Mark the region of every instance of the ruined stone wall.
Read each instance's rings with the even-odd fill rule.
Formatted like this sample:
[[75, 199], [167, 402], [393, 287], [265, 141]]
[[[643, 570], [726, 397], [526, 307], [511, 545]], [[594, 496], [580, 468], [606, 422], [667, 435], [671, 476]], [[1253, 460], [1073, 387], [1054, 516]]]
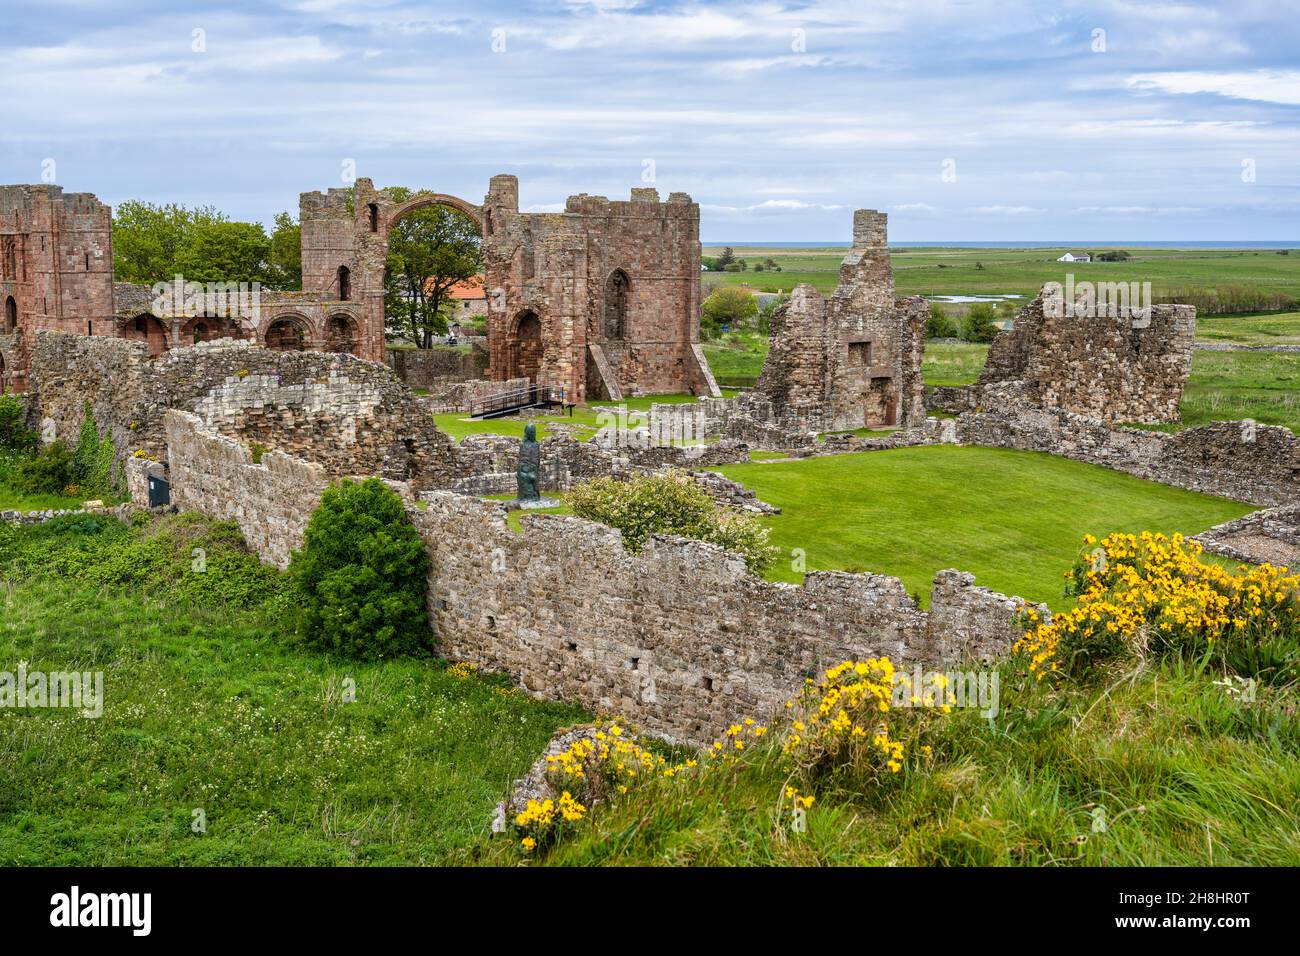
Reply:
[[287, 567], [291, 553], [301, 546], [307, 523], [330, 479], [322, 466], [276, 451], [266, 452], [256, 464], [246, 446], [211, 429], [196, 415], [176, 410], [167, 411], [164, 422], [169, 461], [172, 502], [180, 511], [197, 511], [217, 519], [237, 522], [250, 548], [266, 562], [282, 569]]
[[106, 334], [113, 330], [113, 297], [111, 209], [88, 193], [65, 193], [60, 185], [0, 185], [0, 336], [10, 336], [7, 342], [0, 339], [0, 374], [11, 391], [27, 390], [35, 332], [42, 329], [59, 329], [81, 333]]
[[1005, 653], [1015, 636], [1013, 603], [1006, 598], [972, 586], [968, 575], [940, 574], [929, 614], [919, 609], [896, 578], [870, 574], [813, 573], [803, 586], [771, 583], [747, 573], [743, 560], [713, 546], [677, 538], [652, 538], [638, 557], [625, 552], [618, 531], [570, 517], [525, 515], [525, 534], [512, 534], [498, 505], [445, 493], [426, 494], [427, 510], [408, 511], [425, 541], [433, 563], [428, 600], [440, 654], [510, 675], [534, 694], [625, 716], [668, 738], [699, 744], [712, 739], [718, 729], [743, 716], [768, 717], [798, 690], [804, 678], [846, 658], [886, 654], [900, 662], [938, 662]]
[[1275, 566], [1300, 570], [1300, 505], [1294, 504], [1285, 506], [1257, 511], [1238, 519], [1223, 523], [1195, 536], [1207, 551], [1235, 560], [1256, 563], [1269, 563]]
[[1190, 370], [1195, 328], [1195, 307], [1184, 305], [1154, 305], [1146, 318], [1127, 314], [1084, 316], [1055, 314], [1063, 310], [1051, 308], [1051, 299], [1041, 294], [1021, 310], [1012, 329], [1001, 332], [994, 341], [978, 384], [976, 404], [1002, 406], [1013, 404], [1059, 408], [1113, 422], [1178, 422], [1182, 394]]
[[1055, 409], [1015, 408], [1008, 411], [971, 412], [961, 415], [956, 424], [956, 440], [962, 443], [1045, 452], [1104, 466], [1158, 482], [1261, 505], [1279, 505], [1300, 500], [1300, 441], [1289, 429], [1243, 421], [1218, 422], [1169, 434], [1130, 428], [1112, 428], [1103, 421]]
[[921, 363], [928, 306], [922, 297], [896, 300], [886, 235], [886, 216], [873, 210], [857, 210], [854, 222], [854, 246], [841, 265], [839, 284], [828, 300], [810, 286], [800, 284], [773, 317], [770, 350], [755, 391], [769, 402], [779, 426], [801, 430], [828, 431], [878, 426], [913, 426], [925, 417]]
[[56, 436], [75, 442], [86, 402], [90, 402], [98, 426], [112, 437], [120, 459], [139, 451], [159, 460], [167, 459], [164, 413], [173, 408], [202, 414], [226, 435], [319, 462], [332, 475], [379, 474], [423, 488], [445, 487], [463, 473], [450, 438], [437, 430], [427, 411], [386, 366], [342, 354], [272, 351], [247, 342], [224, 340], [171, 351], [150, 360], [146, 346], [118, 339], [40, 332], [34, 358], [35, 405], [39, 419], [52, 425]]
[[488, 366], [488, 357], [486, 349], [474, 348], [467, 350], [452, 348], [418, 349], [401, 349], [389, 348], [384, 359], [400, 380], [409, 387], [432, 390], [444, 388], [454, 383], [485, 378]]

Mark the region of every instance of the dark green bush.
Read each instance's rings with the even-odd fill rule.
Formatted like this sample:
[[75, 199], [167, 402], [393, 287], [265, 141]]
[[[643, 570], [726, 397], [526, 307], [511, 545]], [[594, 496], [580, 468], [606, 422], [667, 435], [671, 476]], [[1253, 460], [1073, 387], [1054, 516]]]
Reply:
[[289, 568], [300, 609], [297, 631], [303, 643], [360, 659], [388, 658], [420, 651], [431, 643], [425, 601], [430, 562], [416, 529], [407, 521], [401, 499], [378, 478], [358, 483], [346, 480], [325, 492], [307, 527], [303, 549], [294, 554]]
[[0, 394], [0, 451], [12, 451], [25, 452], [35, 447], [38, 437], [36, 432], [26, 427], [26, 410], [24, 400], [15, 394]]
[[37, 453], [22, 458], [13, 470], [11, 480], [15, 488], [21, 493], [31, 495], [63, 495], [66, 489], [75, 484], [75, 463], [73, 451], [61, 440], [57, 440]]

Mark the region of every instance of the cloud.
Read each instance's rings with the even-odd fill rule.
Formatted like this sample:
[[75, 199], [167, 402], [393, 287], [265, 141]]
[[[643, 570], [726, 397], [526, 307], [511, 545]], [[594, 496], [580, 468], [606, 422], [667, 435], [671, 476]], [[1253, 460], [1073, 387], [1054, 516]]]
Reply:
[[1128, 85], [1135, 90], [1163, 92], [1173, 94], [1213, 94], [1227, 97], [1290, 105], [1300, 105], [1300, 70], [1261, 70], [1246, 72], [1215, 73], [1209, 72], [1178, 72], [1137, 74], [1128, 78]]

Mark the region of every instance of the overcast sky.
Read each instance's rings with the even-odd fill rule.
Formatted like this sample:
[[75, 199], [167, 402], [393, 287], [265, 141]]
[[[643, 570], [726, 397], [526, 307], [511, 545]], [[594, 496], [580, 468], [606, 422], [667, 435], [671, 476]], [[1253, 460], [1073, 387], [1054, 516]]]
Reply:
[[854, 207], [888, 210], [893, 240], [1295, 240], [1300, 238], [1300, 22], [1288, 0], [1160, 3], [895, 0], [838, 0], [681, 3], [664, 0], [484, 0], [419, 3], [400, 0], [230, 0], [214, 4], [164, 0], [5, 0], [0, 35], [0, 182], [39, 182], [48, 159], [59, 184], [116, 203], [128, 198], [215, 205], [236, 218], [268, 221], [281, 209], [296, 211], [298, 192], [342, 185], [348, 159], [378, 184], [424, 187], [480, 201], [493, 172], [516, 173], [524, 207], [550, 211], [578, 191], [624, 199], [635, 185], [689, 193], [701, 204], [704, 240], [848, 240]]

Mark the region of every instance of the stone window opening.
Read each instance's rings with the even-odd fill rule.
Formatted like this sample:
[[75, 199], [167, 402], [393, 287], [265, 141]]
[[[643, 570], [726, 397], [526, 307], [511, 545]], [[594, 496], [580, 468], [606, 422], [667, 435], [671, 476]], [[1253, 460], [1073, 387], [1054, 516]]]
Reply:
[[5, 300], [3, 322], [3, 331], [7, 333], [12, 332], [17, 328], [17, 312], [15, 299], [10, 296]]
[[86, 327], [87, 325], [86, 334], [88, 336], [93, 336], [93, 320], [87, 320]]
[[630, 294], [630, 281], [626, 273], [616, 268], [609, 276], [605, 285], [603, 331], [605, 340], [621, 340], [625, 337], [628, 305]]
[[90, 268], [90, 257], [88, 252], [84, 254], [85, 271], [89, 272]]
[[198, 323], [193, 326], [192, 333], [192, 340], [194, 344], [198, 344], [206, 339], [208, 330], [206, 325], [202, 323]]
[[869, 367], [873, 365], [873, 342], [869, 341], [852, 342], [848, 343], [848, 364], [857, 367]]
[[370, 232], [375, 233], [379, 232], [379, 209], [376, 203], [368, 203], [369, 226]]
[[337, 276], [340, 300], [347, 301], [351, 299], [350, 269], [346, 266], [340, 266], [337, 272]]

